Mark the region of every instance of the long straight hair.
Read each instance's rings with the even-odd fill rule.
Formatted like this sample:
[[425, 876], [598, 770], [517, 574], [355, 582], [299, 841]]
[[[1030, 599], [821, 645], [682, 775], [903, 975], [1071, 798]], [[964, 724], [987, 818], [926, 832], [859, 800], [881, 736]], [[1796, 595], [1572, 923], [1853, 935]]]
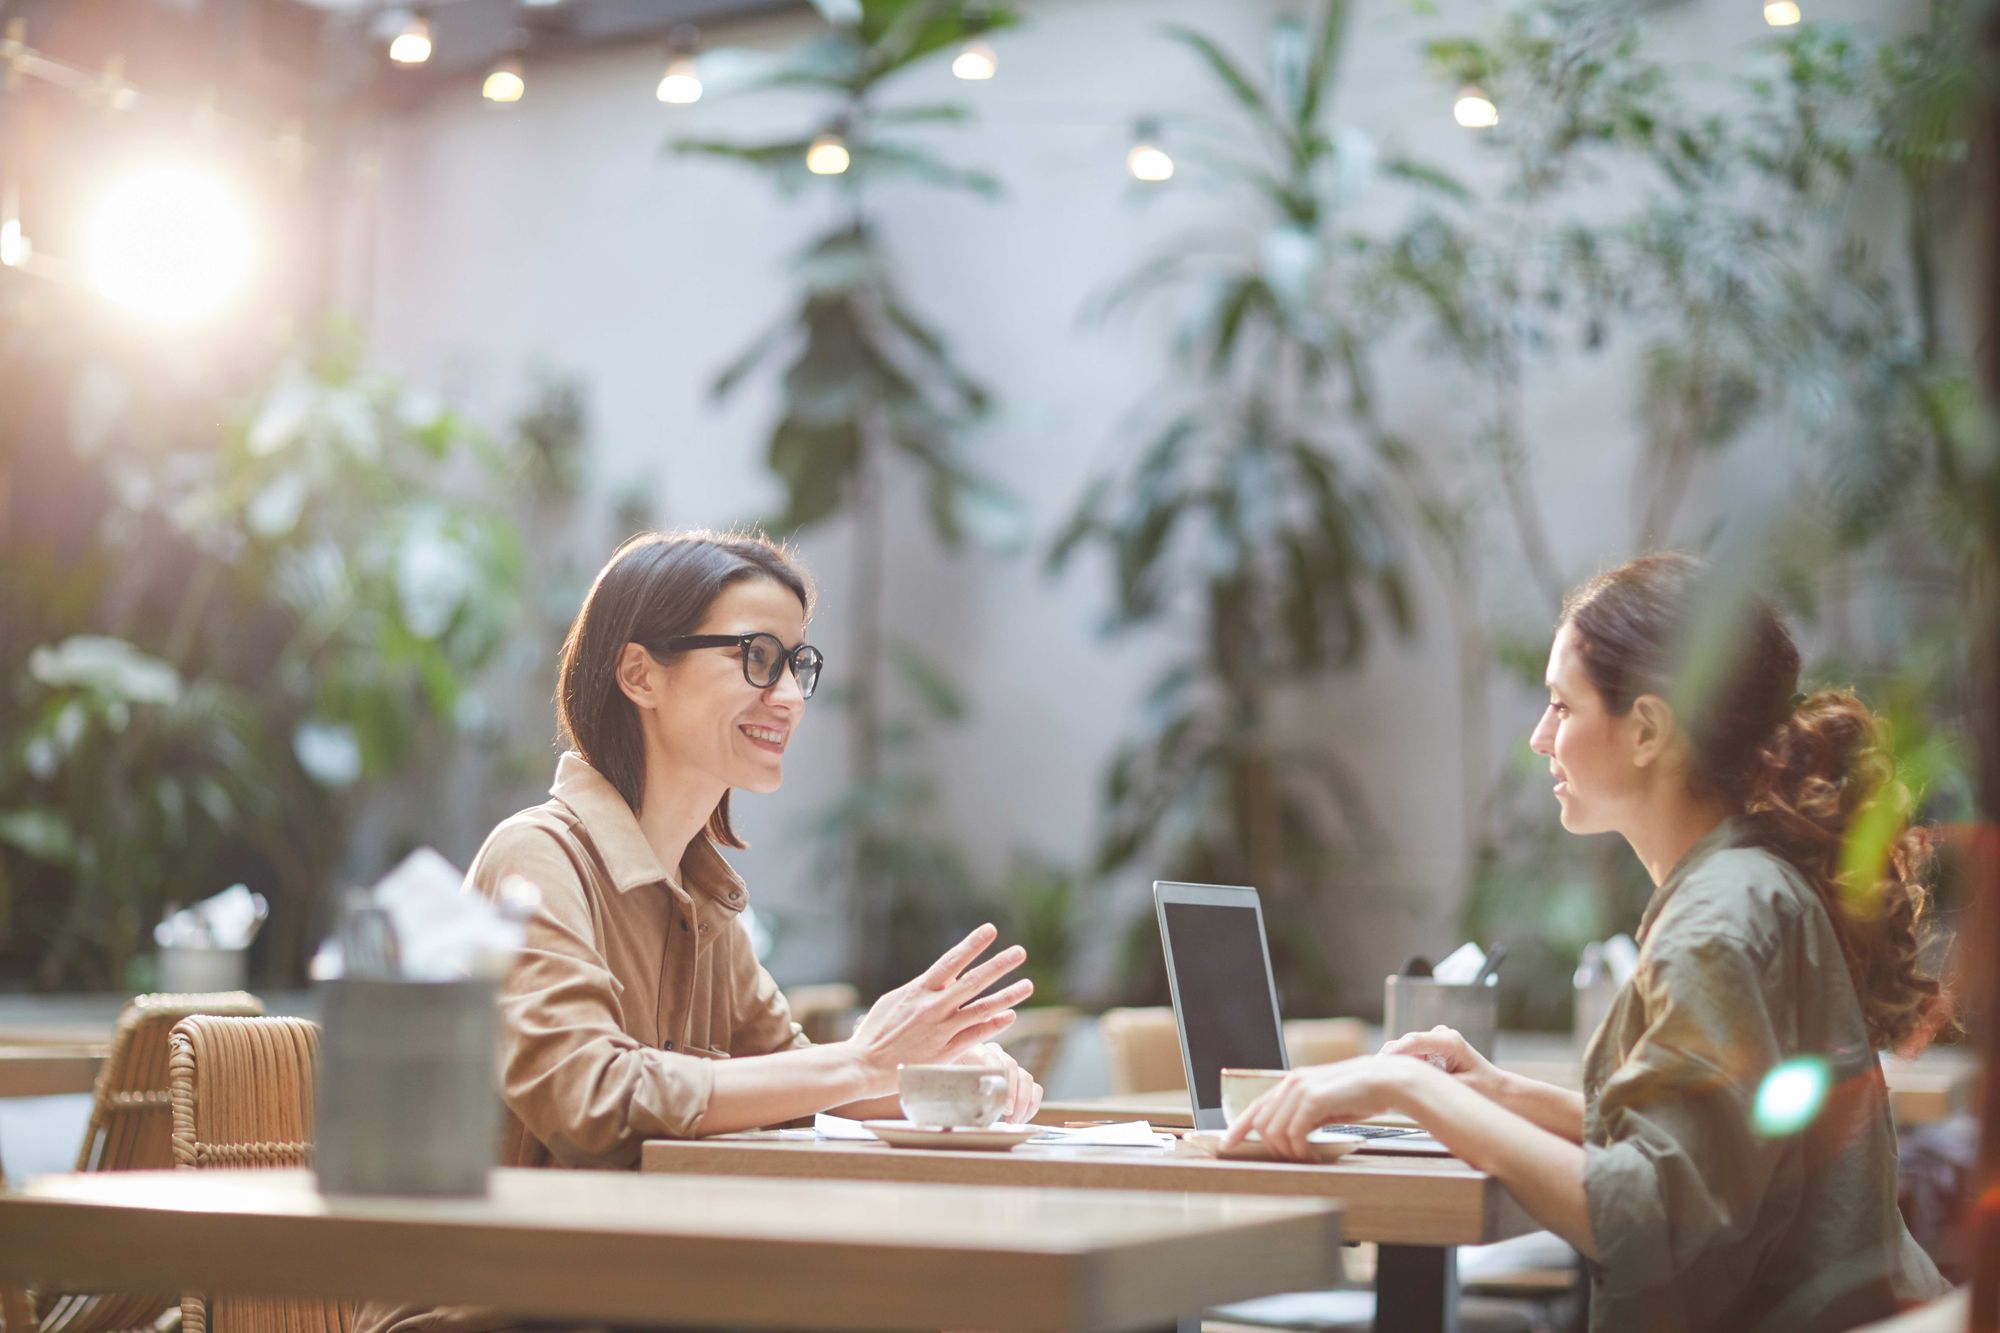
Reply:
[[[637, 709], [616, 684], [617, 665], [627, 643], [637, 643], [665, 663], [677, 656], [662, 646], [670, 639], [696, 630], [724, 589], [752, 578], [767, 578], [794, 593], [809, 619], [815, 598], [810, 577], [791, 553], [760, 533], [722, 533], [696, 530], [669, 533], [647, 532], [623, 542], [596, 577], [562, 644], [555, 703], [561, 744], [576, 751], [615, 788], [636, 813], [644, 795], [644, 750]], [[727, 790], [706, 825], [709, 836], [721, 845], [738, 848], [746, 845], [732, 829]]]

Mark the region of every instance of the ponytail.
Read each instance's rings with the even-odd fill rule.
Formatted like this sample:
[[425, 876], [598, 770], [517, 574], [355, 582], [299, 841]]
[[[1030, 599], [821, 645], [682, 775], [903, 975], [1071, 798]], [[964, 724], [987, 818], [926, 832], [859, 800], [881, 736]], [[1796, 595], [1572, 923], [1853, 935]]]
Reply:
[[1911, 823], [1912, 797], [1895, 772], [1886, 725], [1849, 689], [1822, 689], [1802, 699], [1759, 749], [1744, 803], [1766, 846], [1797, 867], [1826, 906], [1861, 1003], [1871, 1043], [1876, 1047], [1900, 1046], [1921, 1030], [1941, 995], [1940, 983], [1920, 971], [1918, 925], [1929, 898], [1924, 882], [1934, 854], [1930, 830]]

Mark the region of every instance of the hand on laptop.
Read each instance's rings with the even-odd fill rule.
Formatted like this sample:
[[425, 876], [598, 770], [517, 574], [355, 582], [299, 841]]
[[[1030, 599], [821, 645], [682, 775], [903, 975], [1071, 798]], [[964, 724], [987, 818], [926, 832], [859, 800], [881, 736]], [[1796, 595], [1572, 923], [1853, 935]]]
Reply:
[[1387, 1042], [1381, 1047], [1380, 1054], [1417, 1057], [1452, 1075], [1490, 1098], [1495, 1098], [1501, 1072], [1469, 1044], [1458, 1031], [1440, 1024], [1427, 1032], [1411, 1033]]
[[1388, 1111], [1400, 1109], [1412, 1069], [1428, 1073], [1422, 1065], [1399, 1057], [1377, 1055], [1291, 1071], [1282, 1081], [1250, 1104], [1231, 1124], [1221, 1146], [1226, 1150], [1243, 1141], [1254, 1130], [1280, 1158], [1302, 1162], [1316, 1161], [1306, 1137], [1320, 1126], [1340, 1122], [1359, 1122]]

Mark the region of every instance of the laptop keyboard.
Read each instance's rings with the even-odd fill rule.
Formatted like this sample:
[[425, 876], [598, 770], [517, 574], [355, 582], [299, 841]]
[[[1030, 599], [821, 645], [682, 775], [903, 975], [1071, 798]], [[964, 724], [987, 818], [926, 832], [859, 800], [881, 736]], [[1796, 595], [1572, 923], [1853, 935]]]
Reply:
[[1376, 1139], [1416, 1135], [1425, 1132], [1417, 1128], [1361, 1124], [1335, 1124], [1321, 1127], [1324, 1131], [1370, 1139]]

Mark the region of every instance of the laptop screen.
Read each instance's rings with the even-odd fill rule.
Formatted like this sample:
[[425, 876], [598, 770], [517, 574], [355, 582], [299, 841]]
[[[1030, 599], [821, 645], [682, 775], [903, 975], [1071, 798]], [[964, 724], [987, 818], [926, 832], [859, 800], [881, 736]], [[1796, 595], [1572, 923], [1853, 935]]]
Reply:
[[1277, 1069], [1287, 1067], [1279, 1018], [1274, 1005], [1258, 911], [1254, 905], [1237, 906], [1168, 902], [1162, 906], [1168, 965], [1173, 969], [1176, 994], [1194, 1081], [1194, 1101], [1196, 1108], [1218, 1108], [1221, 1103], [1219, 1071], [1226, 1067]]

